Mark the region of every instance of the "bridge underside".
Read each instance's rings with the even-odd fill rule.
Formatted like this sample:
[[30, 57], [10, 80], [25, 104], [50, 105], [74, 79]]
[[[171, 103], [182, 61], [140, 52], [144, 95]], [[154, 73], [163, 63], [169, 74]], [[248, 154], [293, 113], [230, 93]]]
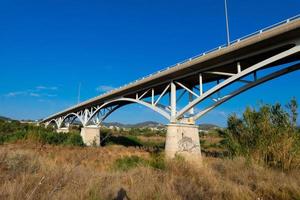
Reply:
[[[196, 120], [217, 106], [220, 105], [233, 97], [253, 87], [275, 78], [299, 69], [300, 45], [289, 45], [284, 48], [280, 47], [276, 51], [272, 50], [273, 54], [267, 53], [268, 57], [248, 67], [249, 62], [241, 60], [231, 64], [232, 67], [218, 67], [204, 72], [191, 74], [187, 76], [172, 80], [168, 82], [138, 91], [135, 93], [122, 96], [105, 102], [101, 102], [79, 111], [67, 113], [63, 115], [50, 119], [45, 123], [49, 124], [53, 121], [58, 128], [67, 126], [77, 120], [84, 126], [98, 126], [112, 113], [116, 110], [128, 104], [136, 103], [149, 108], [163, 116], [172, 123], [183, 123], [194, 124]], [[211, 99], [211, 105], [206, 108], [201, 110], [196, 113], [194, 108], [206, 99]], [[178, 105], [181, 101], [188, 102], [182, 108], [178, 109]], [[240, 83], [239, 86], [235, 87], [229, 91], [229, 86], [236, 83]], [[210, 88], [204, 91], [205, 84], [210, 85]], [[272, 69], [266, 72], [268, 68]], [[183, 98], [189, 98], [186, 100]]]
[[[84, 128], [89, 127], [100, 127], [101, 123], [112, 113], [116, 110], [128, 104], [136, 103], [149, 108], [166, 118], [169, 122], [167, 134], [166, 149], [166, 153], [168, 157], [174, 157], [177, 153], [192, 152], [192, 155], [201, 156], [198, 132], [194, 122], [213, 109], [237, 95], [265, 82], [300, 69], [300, 24], [299, 22], [297, 28], [287, 32], [283, 35], [270, 37], [264, 40], [251, 44], [251, 40], [245, 41], [249, 45], [236, 44], [242, 46], [235, 50], [229, 51], [230, 48], [235, 49], [234, 45], [224, 49], [225, 53], [217, 52], [215, 56], [210, 59], [191, 60], [188, 67], [182, 66], [182, 69], [170, 69], [169, 74], [165, 76], [161, 75], [154, 79], [142, 80], [141, 83], [135, 86], [126, 86], [128, 89], [113, 92], [109, 95], [104, 95], [90, 100], [72, 108], [52, 116], [44, 120], [47, 126], [52, 122], [59, 129], [66, 128], [76, 120], [80, 122]], [[200, 105], [202, 109], [195, 109]], [[207, 107], [207, 101], [211, 101]]]

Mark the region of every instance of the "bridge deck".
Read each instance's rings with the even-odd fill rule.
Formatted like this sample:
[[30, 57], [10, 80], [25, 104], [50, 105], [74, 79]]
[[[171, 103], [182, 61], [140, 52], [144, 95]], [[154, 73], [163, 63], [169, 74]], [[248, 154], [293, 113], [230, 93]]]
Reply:
[[[53, 115], [43, 120], [46, 121], [66, 114], [72, 112], [76, 112], [85, 108], [90, 107], [109, 100], [124, 96], [134, 98], [132, 95], [139, 91], [143, 92], [150, 87], [155, 87], [155, 92], [159, 94], [163, 89], [166, 84], [172, 80], [180, 80], [187, 85], [192, 86], [199, 84], [198, 74], [212, 70], [221, 72], [236, 73], [236, 62], [240, 62], [243, 70], [258, 62], [275, 54], [289, 48], [295, 44], [291, 42], [300, 37], [300, 20], [298, 15], [294, 20], [289, 21], [283, 24], [264, 31], [262, 31], [257, 34], [235, 42], [229, 46], [223, 47], [211, 52], [183, 62], [166, 70], [162, 71], [119, 88], [81, 103], [75, 106]], [[203, 78], [203, 83], [214, 81], [223, 77], [222, 75], [210, 74], [206, 74]], [[293, 55], [295, 56], [285, 58], [282, 63], [299, 60], [300, 55]], [[272, 66], [282, 64], [279, 62], [272, 65]]]

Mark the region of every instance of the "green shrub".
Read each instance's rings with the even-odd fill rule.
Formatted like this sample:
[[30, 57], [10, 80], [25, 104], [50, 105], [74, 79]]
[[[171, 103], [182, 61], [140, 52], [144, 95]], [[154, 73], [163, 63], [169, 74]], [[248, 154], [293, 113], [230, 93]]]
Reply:
[[68, 136], [68, 137], [64, 144], [74, 146], [85, 146], [82, 139], [81, 135], [78, 133], [71, 132], [73, 133], [69, 133]]
[[166, 165], [164, 155], [162, 154], [153, 154], [152, 153], [151, 158], [149, 162], [149, 166], [150, 166], [155, 169], [164, 170], [166, 169]]
[[138, 147], [142, 146], [141, 141], [135, 136], [127, 135], [129, 136], [117, 135], [111, 135], [108, 137], [105, 136], [107, 135], [102, 134], [102, 141], [104, 137], [105, 138], [107, 138], [101, 143], [104, 145], [114, 145], [112, 144], [127, 146], [127, 147], [130, 146]]
[[26, 132], [21, 130], [16, 131], [15, 133], [8, 135], [4, 135], [4, 140], [3, 142], [7, 141], [10, 142], [14, 142], [18, 140], [24, 139], [26, 135]]
[[40, 138], [43, 143], [56, 145], [61, 144], [63, 144], [67, 139], [68, 138], [67, 134], [63, 133], [49, 132], [41, 132], [40, 134]]
[[242, 117], [240, 118], [235, 115], [230, 116], [227, 123], [228, 127], [223, 133], [225, 139], [221, 142], [227, 149], [231, 156], [244, 156], [250, 160], [269, 166], [279, 168], [283, 170], [287, 170], [297, 166], [299, 166], [300, 148], [300, 136], [296, 126], [297, 112], [297, 102], [293, 99], [286, 107], [284, 110], [280, 104], [270, 105], [261, 105], [258, 110], [247, 108]]
[[138, 166], [145, 165], [146, 163], [146, 161], [144, 159], [137, 156], [125, 156], [125, 157], [118, 159], [114, 162], [112, 169], [118, 171], [128, 171], [130, 169], [134, 168]]
[[145, 166], [161, 170], [165, 170], [166, 168], [165, 160], [163, 154], [151, 154], [151, 158], [149, 159], [144, 159], [140, 157], [136, 156], [126, 156], [122, 158], [118, 159], [114, 162], [112, 166], [112, 170], [119, 171], [127, 171], [133, 168], [140, 166]]
[[10, 122], [0, 121], [0, 144], [2, 144], [6, 142], [14, 142], [20, 140], [28, 140], [38, 142], [45, 144], [58, 145], [84, 146], [83, 142], [79, 133], [75, 132], [65, 133], [58, 133], [54, 130], [50, 128], [46, 128], [37, 126], [30, 124], [22, 124], [18, 122]]
[[2, 145], [4, 143], [5, 139], [3, 135], [0, 135], [0, 145]]

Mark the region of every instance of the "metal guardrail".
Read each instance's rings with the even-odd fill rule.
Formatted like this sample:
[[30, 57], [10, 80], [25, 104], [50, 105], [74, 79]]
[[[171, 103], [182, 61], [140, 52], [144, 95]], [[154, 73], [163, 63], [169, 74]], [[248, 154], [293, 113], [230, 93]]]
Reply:
[[[210, 53], [215, 52], [227, 47], [228, 46], [227, 44], [223, 44], [223, 45], [217, 47], [202, 53], [203, 54], [200, 54], [184, 60], [180, 62], [168, 67], [148, 75], [136, 80], [124, 85], [114, 89], [106, 92], [99, 96], [101, 96], [106, 95], [112, 92], [120, 89], [129, 85], [131, 85], [135, 83], [144, 79], [163, 72], [168, 70], [174, 67], [177, 67], [185, 63], [186, 63]], [[272, 29], [276, 28], [280, 26], [291, 22], [296, 20], [300, 20], [300, 14], [297, 15], [292, 17], [285, 20], [272, 25], [242, 37], [235, 40], [231, 41], [229, 45], [235, 44], [248, 39], [252, 37], [263, 33]]]

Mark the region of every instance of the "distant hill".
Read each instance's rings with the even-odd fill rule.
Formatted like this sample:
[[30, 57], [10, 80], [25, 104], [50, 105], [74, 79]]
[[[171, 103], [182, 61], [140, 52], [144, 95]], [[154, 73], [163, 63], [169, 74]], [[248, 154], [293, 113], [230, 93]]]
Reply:
[[0, 120], [10, 121], [13, 120], [7, 117], [1, 116], [0, 116]]
[[107, 127], [112, 126], [120, 127], [121, 128], [125, 128], [126, 125], [121, 123], [115, 122], [102, 122], [102, 126], [103, 125]]
[[157, 122], [151, 121], [145, 121], [147, 122], [143, 122], [134, 124], [124, 124], [116, 122], [103, 122], [103, 125], [107, 127], [113, 126], [121, 128], [154, 128], [154, 127], [158, 128], [162, 128], [165, 126], [162, 124]]
[[[147, 121], [143, 122], [134, 124], [126, 124], [115, 122], [103, 122], [103, 125], [107, 127], [111, 127], [112, 126], [122, 128], [163, 128], [166, 126], [163, 124], [158, 122], [152, 121]], [[214, 129], [220, 128], [219, 126], [212, 124], [199, 124], [199, 129], [201, 130], [208, 131]]]
[[[112, 127], [127, 128], [163, 128], [166, 126], [163, 124], [158, 122], [152, 121], [144, 121], [146, 122], [142, 122], [134, 124], [126, 124], [115, 122], [103, 122], [102, 125], [109, 127], [114, 126]], [[213, 129], [220, 128], [219, 126], [212, 124], [199, 124], [199, 129], [201, 130], [208, 131]], [[7, 117], [1, 116], [0, 115], [0, 120], [11, 121], [13, 120]], [[21, 120], [24, 122], [32, 122], [32, 120]]]
[[157, 122], [151, 121], [145, 121], [147, 122], [143, 122], [131, 125], [133, 128], [138, 128], [147, 127], [151, 128], [156, 127], [165, 127], [165, 125]]
[[199, 124], [199, 129], [201, 130], [208, 131], [214, 129], [221, 128], [219, 126], [212, 124]]

